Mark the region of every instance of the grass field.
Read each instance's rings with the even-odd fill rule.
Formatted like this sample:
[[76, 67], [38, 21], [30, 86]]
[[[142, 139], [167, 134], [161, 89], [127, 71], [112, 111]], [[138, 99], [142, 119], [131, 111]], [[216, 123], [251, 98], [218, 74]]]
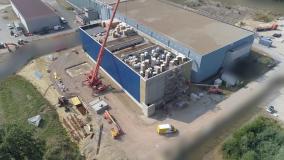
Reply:
[[[61, 125], [59, 121], [58, 116], [55, 109], [44, 99], [34, 86], [20, 76], [12, 76], [0, 82], [0, 124], [15, 123], [19, 124], [25, 127], [32, 127], [35, 131], [35, 136], [46, 141], [47, 151], [45, 155], [45, 159], [59, 159], [57, 160], [66, 159], [83, 159], [80, 155], [78, 149], [75, 144], [72, 143], [68, 137], [64, 129]], [[34, 127], [27, 123], [27, 118], [40, 114], [44, 118], [39, 128]]]

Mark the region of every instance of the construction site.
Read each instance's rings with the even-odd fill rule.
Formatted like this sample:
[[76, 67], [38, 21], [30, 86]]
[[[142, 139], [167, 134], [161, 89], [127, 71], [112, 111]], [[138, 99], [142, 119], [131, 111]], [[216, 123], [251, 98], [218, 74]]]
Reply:
[[[112, 19], [85, 26], [79, 28], [79, 33], [83, 46], [58, 51], [54, 54], [43, 57], [27, 66], [24, 73], [20, 73], [36, 85], [44, 96], [56, 106], [61, 121], [73, 141], [78, 144], [81, 152], [88, 159], [147, 159], [151, 158], [158, 159], [164, 159], [164, 152], [171, 146], [179, 142], [178, 135], [186, 135], [192, 121], [207, 110], [214, 109], [214, 104], [222, 100], [224, 96], [216, 94], [213, 101], [205, 92], [197, 96], [204, 97], [201, 101], [194, 100], [190, 103], [190, 81], [192, 60], [179, 52], [170, 48], [127, 24], [113, 17]], [[192, 106], [196, 106], [200, 103], [207, 103], [193, 110]], [[158, 132], [157, 127], [161, 122], [168, 125], [161, 125]], [[162, 133], [172, 133], [161, 137]]]
[[[59, 39], [60, 35], [50, 36], [51, 43], [65, 41], [49, 46], [41, 46], [55, 51], [51, 54], [34, 60], [25, 67], [19, 74], [33, 83], [42, 94], [46, 98], [55, 106], [61, 121], [72, 141], [78, 144], [82, 155], [91, 160], [98, 159], [108, 160], [117, 159], [153, 159], [157, 160], [174, 159], [181, 144], [188, 141], [193, 142], [195, 138], [200, 132], [210, 134], [212, 124], [219, 121], [234, 112], [237, 108], [223, 108], [231, 105], [227, 102], [220, 106], [219, 103], [228, 97], [221, 87], [236, 86], [237, 80], [224, 73], [240, 61], [249, 56], [254, 37], [253, 32], [189, 11], [169, 5], [158, 0], [111, 0], [107, 1], [69, 0], [68, 2], [74, 7], [75, 21], [79, 21], [81, 26], [66, 34], [71, 34], [80, 44], [71, 48], [66, 45], [68, 37]], [[24, 44], [29, 47], [28, 41], [19, 43], [3, 43], [3, 48], [7, 48], [12, 53], [16, 50], [25, 49]], [[85, 14], [91, 14], [92, 20]]]
[[[88, 159], [160, 159], [171, 158], [176, 155], [176, 150], [172, 150], [173, 145], [178, 147], [184, 136], [202, 129], [200, 122], [205, 123], [208, 118], [205, 113], [215, 112], [218, 108], [216, 104], [227, 98], [216, 85], [193, 85], [192, 81], [201, 81], [215, 74], [222, 68], [238, 59], [245, 57], [249, 52], [252, 41], [252, 33], [208, 18], [203, 19], [209, 23], [219, 25], [228, 30], [233, 29], [238, 37], [224, 37], [222, 41], [206, 39], [213, 43], [205, 50], [202, 45], [189, 41], [190, 45], [184, 45], [185, 40], [181, 43], [170, 37], [165, 36], [164, 33], [153, 31], [137, 23], [130, 23], [132, 21], [116, 11], [122, 11], [118, 1], [110, 4], [113, 10], [106, 10], [109, 16], [98, 14], [107, 18], [79, 27], [78, 32], [82, 46], [58, 52], [61, 54], [53, 54], [48, 59], [47, 75], [58, 94], [57, 104], [60, 117], [64, 126], [67, 130], [73, 141], [79, 144], [80, 150]], [[191, 44], [196, 48], [191, 50]], [[208, 35], [212, 38], [217, 35]], [[195, 30], [194, 35], [200, 31]], [[191, 16], [196, 16], [194, 12]]]
[[[190, 98], [189, 91], [171, 100], [155, 110], [155, 114], [148, 118], [141, 108], [141, 104], [134, 100], [132, 96], [126, 93], [114, 79], [101, 69], [100, 74], [101, 86], [105, 85], [108, 88], [99, 93], [94, 89], [85, 84], [86, 77], [95, 64], [85, 53], [82, 47], [76, 47], [40, 58], [29, 65], [24, 69], [26, 73], [21, 73], [38, 87], [43, 95], [56, 106], [61, 121], [73, 141], [78, 144], [81, 152], [88, 159], [133, 159], [147, 159], [155, 157], [155, 159], [164, 159], [164, 152], [172, 146], [179, 142], [180, 138], [189, 134], [192, 130], [193, 126], [197, 125], [194, 121], [205, 112], [215, 110], [215, 104], [223, 100], [225, 96], [216, 94], [211, 95], [204, 91], [198, 91], [200, 98]], [[162, 123], [170, 124], [177, 128], [178, 132], [162, 136], [156, 133], [157, 126]], [[148, 79], [155, 78], [155, 76]], [[163, 73], [157, 74], [162, 75]]]
[[[117, 21], [111, 25], [111, 34], [106, 43], [106, 48], [104, 51], [104, 58], [102, 61], [102, 67], [105, 72], [138, 104], [146, 116], [150, 116], [154, 114], [155, 108], [161, 106], [187, 91], [188, 87], [188, 83], [190, 80], [191, 60], [177, 52], [173, 52], [160, 45], [156, 44], [154, 39], [148, 38], [144, 35], [138, 32], [126, 24]], [[81, 27], [80, 35], [82, 39], [83, 48], [88, 55], [93, 59], [97, 59], [98, 53], [96, 52], [101, 46], [102, 38], [105, 37], [105, 30], [101, 24], [96, 24], [92, 25]], [[105, 26], [109, 26], [109, 22], [102, 22]]]

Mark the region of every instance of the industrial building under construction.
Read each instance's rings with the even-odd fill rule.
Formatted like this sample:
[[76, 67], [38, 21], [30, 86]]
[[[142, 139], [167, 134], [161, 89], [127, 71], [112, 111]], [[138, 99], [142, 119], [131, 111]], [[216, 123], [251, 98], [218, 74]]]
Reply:
[[[146, 115], [151, 115], [154, 111], [156, 105], [164, 103], [182, 93], [187, 87], [188, 82], [202, 82], [215, 75], [220, 71], [230, 68], [237, 61], [249, 55], [254, 38], [254, 33], [250, 31], [207, 17], [193, 11], [189, 11], [158, 0], [133, 0], [129, 1], [125, 0], [118, 8], [118, 12], [115, 16], [116, 20], [113, 24], [112, 37], [108, 40], [102, 65], [103, 69], [137, 102], [140, 104]], [[102, 1], [98, 0], [92, 1], [84, 1], [70, 0], [68, 1], [78, 8], [93, 8], [103, 22], [102, 24], [94, 24], [85, 26], [80, 29], [83, 47], [93, 60], [96, 60], [100, 45], [104, 36], [105, 29], [111, 16], [115, 1]]]
[[[188, 83], [190, 79], [191, 64], [191, 60], [178, 52], [171, 50], [162, 44], [158, 44], [155, 40], [142, 33], [137, 31], [125, 23], [117, 21], [112, 24], [111, 34], [107, 42], [101, 66], [106, 73], [141, 107], [145, 115], [149, 116], [153, 114], [157, 105], [165, 103], [184, 93], [188, 87]], [[80, 34], [82, 41], [83, 48], [90, 57], [94, 60], [96, 60], [98, 55], [98, 51], [101, 46], [102, 41], [105, 35], [105, 27], [110, 24], [106, 22], [85, 26], [80, 28]]]
[[[191, 10], [190, 11], [167, 3], [159, 0], [130, 0], [132, 1], [125, 0], [120, 5], [116, 18], [124, 22], [154, 39], [159, 42], [193, 60], [192, 67], [191, 81], [196, 82], [201, 82], [213, 76], [219, 71], [232, 66], [236, 61], [249, 55], [250, 50], [254, 39], [254, 33], [250, 31], [207, 17]], [[87, 0], [70, 0], [68, 1], [79, 8], [90, 7], [94, 8], [98, 13], [101, 19], [106, 20], [110, 18], [112, 8], [115, 1], [111, 0], [106, 1], [98, 0], [91, 1]]]

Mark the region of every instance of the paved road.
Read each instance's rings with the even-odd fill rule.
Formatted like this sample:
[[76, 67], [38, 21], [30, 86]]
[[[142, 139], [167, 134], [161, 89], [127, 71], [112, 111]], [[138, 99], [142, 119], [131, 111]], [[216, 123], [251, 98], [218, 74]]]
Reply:
[[0, 79], [2, 79], [9, 75], [14, 73], [20, 69], [32, 59], [44, 55], [55, 52], [61, 49], [74, 47], [79, 45], [80, 43], [78, 32], [75, 32], [71, 30], [70, 31], [62, 32], [63, 33], [47, 36], [46, 35], [43, 39], [39, 39], [32, 42], [18, 49], [13, 53], [1, 53], [0, 56]]
[[69, 27], [74, 28], [78, 28], [78, 26], [75, 22], [75, 13], [73, 11], [67, 10], [62, 6], [57, 3], [56, 0], [43, 0], [45, 3], [49, 4], [50, 8], [51, 6], [55, 12], [60, 16], [65, 18], [68, 22]]
[[[284, 68], [284, 44], [282, 43], [276, 42], [277, 46], [276, 48], [268, 48], [264, 46], [259, 45], [256, 40], [255, 43], [254, 47], [260, 50], [261, 50], [275, 59], [280, 62], [279, 66], [275, 69], [280, 71], [278, 75], [279, 76], [284, 76], [284, 72], [283, 74]], [[284, 122], [284, 85], [282, 85], [277, 88], [275, 92], [276, 96], [275, 96], [262, 107], [264, 107], [272, 105], [274, 106], [276, 111], [278, 111], [279, 116], [278, 118], [282, 121]]]

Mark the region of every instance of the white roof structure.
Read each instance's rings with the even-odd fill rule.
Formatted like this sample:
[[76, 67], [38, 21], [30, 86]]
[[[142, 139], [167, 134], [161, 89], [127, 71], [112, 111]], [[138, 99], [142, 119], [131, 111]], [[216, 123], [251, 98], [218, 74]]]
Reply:
[[169, 124], [162, 124], [158, 126], [160, 129], [167, 129], [171, 128], [171, 125]]
[[39, 115], [32, 117], [28, 119], [28, 123], [29, 123], [38, 127], [40, 123], [40, 122], [42, 119], [40, 115]]

